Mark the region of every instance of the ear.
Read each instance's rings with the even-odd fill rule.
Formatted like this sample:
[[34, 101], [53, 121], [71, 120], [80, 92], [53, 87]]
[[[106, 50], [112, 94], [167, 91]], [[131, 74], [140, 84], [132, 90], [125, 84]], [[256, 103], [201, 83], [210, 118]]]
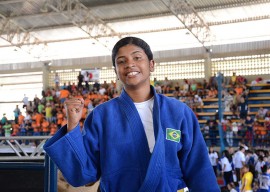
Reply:
[[154, 60], [150, 60], [149, 66], [150, 70], [150, 72], [154, 72], [155, 62]]

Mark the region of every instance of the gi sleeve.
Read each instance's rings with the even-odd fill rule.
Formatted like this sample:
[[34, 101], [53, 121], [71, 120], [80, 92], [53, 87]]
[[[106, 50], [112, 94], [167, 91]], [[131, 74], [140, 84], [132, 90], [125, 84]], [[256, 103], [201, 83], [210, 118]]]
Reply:
[[[84, 130], [81, 132], [79, 125], [74, 129], [67, 134], [67, 126], [62, 127], [52, 138], [47, 141], [43, 148], [50, 157], [52, 159], [63, 174], [68, 183], [75, 187], [85, 185], [89, 183], [95, 182], [100, 178], [99, 157], [98, 136], [93, 123], [93, 111], [87, 118], [84, 125]], [[86, 142], [88, 146], [85, 147]], [[88, 134], [84, 131], [87, 130]]]
[[190, 192], [219, 192], [220, 190], [211, 164], [209, 159], [206, 145], [201, 133], [198, 121], [193, 112], [189, 108], [185, 108], [184, 117], [182, 121], [181, 127], [182, 135], [182, 149], [178, 152], [178, 156], [184, 179]]

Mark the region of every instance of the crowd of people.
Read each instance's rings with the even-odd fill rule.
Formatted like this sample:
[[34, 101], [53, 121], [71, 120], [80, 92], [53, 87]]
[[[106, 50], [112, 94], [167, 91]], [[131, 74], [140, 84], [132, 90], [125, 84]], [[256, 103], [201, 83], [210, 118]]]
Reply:
[[[70, 97], [83, 98], [85, 102], [81, 125], [88, 114], [93, 110], [95, 106], [119, 95], [115, 82], [108, 83], [105, 81], [101, 85], [97, 80], [92, 84], [89, 83], [89, 78], [86, 78], [87, 74], [82, 74], [80, 71], [77, 78], [77, 83], [65, 82], [60, 86], [60, 76], [56, 73], [54, 80], [55, 86], [42, 91], [42, 98], [35, 97], [33, 101], [29, 101], [26, 93], [22, 101], [25, 114], [20, 110], [18, 104], [14, 110], [14, 120], [8, 120], [4, 113], [0, 125], [0, 134], [3, 136], [11, 136], [53, 135], [62, 126], [66, 123], [65, 109], [63, 105], [65, 100]], [[234, 146], [238, 144], [238, 138], [242, 142], [249, 146], [254, 146], [265, 147], [269, 145], [270, 131], [270, 110], [262, 107], [258, 110], [255, 116], [249, 115], [248, 98], [249, 91], [246, 78], [238, 76], [234, 72], [231, 77], [222, 77], [222, 85], [223, 87], [222, 96], [224, 100], [223, 105], [225, 112], [232, 112], [232, 115], [224, 118], [221, 123], [226, 141], [227, 146]], [[157, 81], [156, 78], [151, 82], [157, 93], [167, 94], [180, 100], [188, 105], [197, 115], [199, 111], [203, 113], [204, 99], [216, 98], [218, 93], [217, 88], [217, 81], [214, 75], [208, 81], [198, 82], [191, 80], [184, 79], [182, 83], [178, 81], [170, 81], [167, 77], [162, 81]], [[217, 115], [210, 119], [202, 126], [201, 130], [208, 145], [217, 145], [218, 129], [218, 112]], [[252, 81], [252, 85], [262, 82], [262, 77]]]
[[[270, 159], [268, 151], [261, 148], [269, 146], [270, 128], [270, 110], [261, 107], [254, 117], [248, 114], [249, 110], [248, 103], [248, 90], [246, 85], [247, 81], [244, 77], [234, 75], [229, 80], [223, 77], [223, 91], [222, 96], [224, 100], [224, 110], [232, 112], [232, 116], [240, 121], [235, 121], [231, 118], [226, 118], [220, 123], [224, 132], [228, 148], [220, 154], [214, 150], [214, 147], [209, 147], [209, 157], [217, 177], [222, 176], [225, 182], [224, 191], [263, 191], [262, 189], [269, 189], [270, 183]], [[25, 93], [23, 100], [22, 99], [25, 116], [17, 104], [14, 110], [14, 120], [8, 120], [4, 113], [0, 125], [0, 134], [3, 136], [25, 136], [54, 135], [59, 128], [66, 124], [66, 119], [64, 103], [66, 99], [72, 97], [84, 99], [84, 108], [81, 123], [81, 127], [86, 117], [96, 106], [113, 98], [119, 95], [115, 82], [108, 83], [105, 81], [101, 84], [97, 81], [90, 85], [84, 79], [81, 73], [78, 74], [78, 83], [64, 83], [60, 86], [60, 78], [56, 75], [55, 82], [55, 86], [42, 91], [42, 98], [35, 97], [31, 102]], [[157, 92], [163, 94], [169, 94], [187, 104], [196, 114], [203, 111], [203, 99], [213, 98], [217, 98], [217, 84], [216, 80], [213, 76], [208, 82], [205, 79], [202, 83], [191, 80], [184, 79], [182, 83], [170, 81], [166, 77], [164, 81], [158, 81], [155, 79], [151, 83]], [[205, 139], [209, 138], [212, 146], [217, 146], [217, 141], [218, 119], [215, 115], [214, 119], [209, 120], [201, 129]], [[234, 141], [234, 137], [241, 136], [240, 144], [242, 144], [237, 152], [234, 152], [232, 147], [239, 144]], [[245, 146], [254, 146], [254, 144], [262, 149], [253, 151]]]
[[270, 189], [270, 160], [269, 151], [261, 149], [254, 150], [250, 149], [244, 144], [240, 143], [239, 147], [235, 152], [233, 147], [229, 147], [220, 154], [219, 152], [214, 150], [214, 146], [209, 148], [209, 158], [212, 165], [215, 173], [217, 177], [222, 177], [224, 181], [224, 184], [222, 188], [222, 192], [268, 192]]

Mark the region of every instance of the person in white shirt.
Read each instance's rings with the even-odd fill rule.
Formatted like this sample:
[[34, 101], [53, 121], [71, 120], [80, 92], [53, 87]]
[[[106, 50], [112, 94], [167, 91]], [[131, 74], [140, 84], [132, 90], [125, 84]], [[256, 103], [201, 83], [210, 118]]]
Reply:
[[209, 149], [209, 158], [212, 166], [214, 170], [216, 177], [217, 175], [217, 169], [218, 155], [216, 151], [213, 150], [215, 149], [211, 146]]
[[262, 172], [262, 168], [265, 164], [264, 160], [262, 159], [264, 159], [263, 156], [259, 156], [258, 160], [255, 166], [255, 170], [259, 176]]
[[240, 173], [241, 168], [245, 165], [245, 156], [244, 151], [245, 153], [245, 148], [244, 146], [240, 146], [239, 149], [240, 150], [236, 152], [234, 156], [233, 161], [235, 168], [237, 179], [238, 183], [241, 180]]
[[222, 154], [221, 163], [222, 173], [225, 183], [225, 185], [229, 184], [231, 182], [233, 178], [232, 178], [233, 176], [231, 162], [232, 164], [232, 158], [229, 153], [228, 150], [224, 150]]

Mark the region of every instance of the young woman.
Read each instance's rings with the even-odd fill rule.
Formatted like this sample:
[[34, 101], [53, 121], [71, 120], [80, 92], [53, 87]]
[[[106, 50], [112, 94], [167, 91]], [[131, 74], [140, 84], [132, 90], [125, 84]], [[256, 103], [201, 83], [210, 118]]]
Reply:
[[239, 192], [253, 192], [252, 187], [253, 175], [251, 171], [250, 170], [249, 165], [244, 165], [241, 171], [242, 171], [243, 177], [242, 175], [241, 184], [241, 191]]
[[225, 182], [225, 186], [226, 185], [232, 182], [233, 180], [233, 176], [231, 162], [232, 164], [232, 158], [227, 150], [224, 150], [222, 154], [221, 162], [222, 174]]
[[174, 192], [187, 187], [193, 192], [215, 192], [220, 190], [217, 184], [213, 169], [208, 158], [207, 149], [196, 118], [194, 114], [186, 105], [175, 99], [166, 97], [155, 92], [154, 87], [150, 86], [150, 73], [154, 71], [155, 64], [152, 52], [148, 44], [139, 38], [131, 37], [126, 37], [117, 42], [112, 51], [112, 60], [117, 76], [124, 86], [120, 96], [97, 106], [87, 118], [81, 131], [79, 126], [84, 100], [72, 98], [66, 101], [65, 105], [67, 113], [67, 125], [63, 127], [43, 147], [61, 171], [68, 182], [74, 186], [79, 186], [94, 182], [100, 179], [101, 191], [134, 192]]

